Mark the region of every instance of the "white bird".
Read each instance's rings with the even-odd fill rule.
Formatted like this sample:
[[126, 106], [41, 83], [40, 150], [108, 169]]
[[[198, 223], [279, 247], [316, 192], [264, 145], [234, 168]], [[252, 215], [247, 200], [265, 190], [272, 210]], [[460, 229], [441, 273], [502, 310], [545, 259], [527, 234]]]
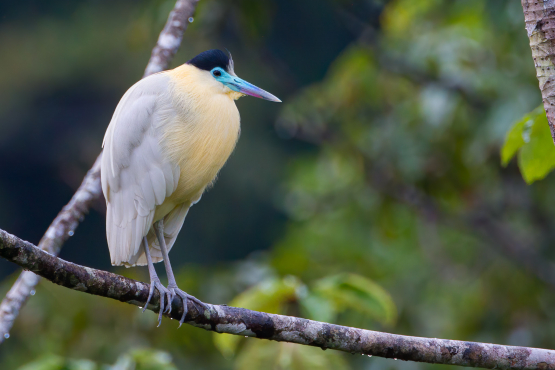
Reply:
[[[234, 149], [240, 130], [240, 116], [234, 101], [245, 94], [280, 103], [277, 97], [237, 77], [231, 57], [219, 50], [210, 50], [200, 54], [177, 68], [152, 75], [137, 82], [125, 93], [118, 105], [104, 137], [101, 170], [102, 187], [107, 206], [106, 233], [112, 264], [125, 266], [148, 265], [151, 286], [145, 309], [157, 288], [160, 293], [159, 326], [164, 311], [170, 312], [173, 299], [177, 294], [183, 300], [184, 312], [179, 325], [184, 321], [187, 310], [187, 298], [203, 305], [199, 300], [179, 289], [174, 277], [168, 255], [183, 224], [190, 207], [199, 201], [205, 189], [212, 183]], [[167, 289], [162, 285], [152, 263], [164, 261], [168, 279]]]

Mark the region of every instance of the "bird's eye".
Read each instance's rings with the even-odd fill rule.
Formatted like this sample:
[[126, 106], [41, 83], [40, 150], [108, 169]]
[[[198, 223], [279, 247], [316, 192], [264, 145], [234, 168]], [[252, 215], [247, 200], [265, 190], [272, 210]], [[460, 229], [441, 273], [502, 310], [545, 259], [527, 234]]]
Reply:
[[215, 70], [213, 73], [213, 75], [217, 77], [221, 76], [221, 72], [219, 70]]

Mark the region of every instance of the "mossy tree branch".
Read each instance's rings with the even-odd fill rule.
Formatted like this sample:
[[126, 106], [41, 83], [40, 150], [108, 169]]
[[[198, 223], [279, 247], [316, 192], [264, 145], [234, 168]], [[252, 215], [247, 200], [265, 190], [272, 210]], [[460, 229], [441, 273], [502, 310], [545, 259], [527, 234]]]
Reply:
[[[440, 339], [436, 339], [398, 335], [337, 325], [294, 317], [271, 314], [239, 308], [217, 305], [209, 305], [209, 310], [196, 306], [194, 302], [189, 301], [185, 323], [211, 331], [313, 346], [325, 349], [332, 349], [357, 354], [370, 355], [409, 361], [498, 369], [555, 369], [555, 351], [542, 349]], [[59, 285], [75, 290], [113, 299], [138, 306], [143, 306], [149, 294], [149, 285], [112, 273], [81, 266], [60, 259], [0, 229], [0, 256]], [[183, 306], [180, 299], [173, 299], [170, 318], [179, 320], [183, 312]], [[147, 309], [159, 312], [159, 296], [157, 291]]]

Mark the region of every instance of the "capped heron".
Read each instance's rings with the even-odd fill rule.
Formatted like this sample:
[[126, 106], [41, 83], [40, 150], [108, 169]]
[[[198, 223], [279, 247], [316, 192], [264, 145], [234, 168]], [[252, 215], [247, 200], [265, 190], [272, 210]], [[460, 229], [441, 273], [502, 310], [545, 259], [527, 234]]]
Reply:
[[[126, 92], [117, 106], [104, 138], [101, 171], [102, 188], [107, 204], [106, 233], [112, 264], [130, 266], [147, 265], [150, 277], [150, 290], [145, 310], [156, 288], [160, 294], [159, 326], [164, 312], [170, 312], [173, 299], [177, 295], [183, 300], [184, 312], [179, 325], [185, 320], [188, 298], [204, 306], [199, 300], [178, 288], [168, 256], [191, 206], [199, 201], [205, 189], [212, 183], [234, 149], [240, 130], [240, 116], [234, 101], [245, 94], [280, 103], [278, 98], [238, 77], [235, 73], [233, 59], [219, 50], [208, 50], [175, 69], [154, 74], [139, 81]], [[152, 263], [164, 261], [168, 279], [167, 289], [162, 285]]]

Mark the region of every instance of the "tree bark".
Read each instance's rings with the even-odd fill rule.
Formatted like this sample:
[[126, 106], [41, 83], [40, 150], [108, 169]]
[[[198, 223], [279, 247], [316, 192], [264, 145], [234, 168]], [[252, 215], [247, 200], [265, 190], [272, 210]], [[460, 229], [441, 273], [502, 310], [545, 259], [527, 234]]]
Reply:
[[[69, 203], [61, 211], [50, 225], [38, 246], [49, 253], [54, 255], [58, 254], [64, 242], [73, 235], [77, 227], [89, 210], [92, 204], [101, 194], [100, 171], [101, 154], [100, 154]], [[174, 8], [171, 12], [155, 46], [144, 74], [143, 78], [168, 68], [181, 43], [183, 35], [194, 13], [199, 0], [178, 0]], [[23, 271], [0, 304], [0, 344], [9, 336], [9, 332], [22, 307], [34, 290], [39, 278], [31, 272]]]
[[162, 71], [168, 68], [170, 62], [181, 45], [182, 38], [188, 24], [192, 22], [197, 4], [200, 0], [178, 0], [174, 8], [171, 12], [165, 25], [152, 52], [151, 57], [144, 73], [143, 78], [155, 73]]
[[530, 41], [530, 45], [541, 92], [544, 106], [553, 139], [555, 143], [555, 0], [521, 0], [524, 13], [526, 29]]
[[[337, 325], [294, 317], [258, 312], [245, 309], [218, 305], [208, 305], [209, 309], [205, 309], [189, 301], [185, 323], [210, 331], [313, 346], [324, 349], [332, 349], [357, 354], [436, 364], [446, 364], [494, 369], [555, 369], [555, 351], [542, 349], [440, 339], [398, 335]], [[71, 289], [117, 300], [138, 306], [143, 306], [147, 299], [150, 285], [108, 272], [80, 266], [60, 259], [0, 229], [0, 256], [57, 284]], [[183, 306], [180, 298], [173, 299], [171, 314], [166, 316], [179, 321], [183, 312]], [[159, 312], [159, 295], [157, 290], [147, 309]]]

